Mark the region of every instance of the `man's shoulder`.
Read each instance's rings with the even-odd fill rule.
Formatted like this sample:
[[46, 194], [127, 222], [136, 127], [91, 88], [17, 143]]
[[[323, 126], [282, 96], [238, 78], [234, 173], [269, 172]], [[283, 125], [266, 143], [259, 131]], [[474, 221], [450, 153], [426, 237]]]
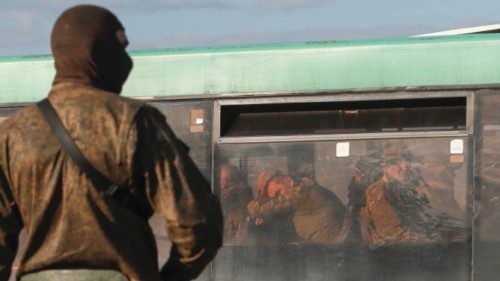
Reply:
[[94, 92], [93, 98], [99, 99], [103, 101], [108, 104], [112, 104], [116, 106], [120, 106], [133, 108], [137, 109], [137, 110], [146, 105], [144, 101], [118, 95], [114, 93], [97, 89]]
[[166, 117], [162, 112], [152, 105], [145, 101], [122, 96], [114, 94], [110, 92], [102, 91], [100, 97], [105, 100], [106, 107], [117, 110], [122, 114], [130, 113], [134, 116], [139, 115], [139, 118], [153, 119], [159, 122], [166, 122]]
[[24, 122], [32, 122], [38, 118], [37, 114], [39, 114], [38, 110], [34, 104], [33, 105], [29, 105], [19, 109], [17, 111], [0, 122], [0, 132], [6, 132], [14, 128], [18, 127]]
[[[35, 105], [28, 105], [18, 110], [0, 123], [0, 132], [2, 132], [0, 135], [0, 147], [3, 147], [2, 151], [8, 143], [16, 143], [20, 141], [23, 142], [29, 142], [27, 132], [36, 130], [44, 120]], [[40, 135], [36, 135], [38, 139], [44, 139]]]
[[130, 122], [141, 108], [146, 106], [145, 102], [118, 95], [114, 93], [92, 87], [93, 86], [66, 84], [61, 85], [56, 85], [49, 96], [55, 107], [60, 110], [63, 115], [75, 115], [77, 111], [79, 117], [88, 117], [92, 116], [105, 119], [111, 115], [113, 119]]
[[115, 93], [96, 88], [92, 86], [66, 82], [54, 85], [49, 96], [50, 100], [54, 103], [59, 104], [64, 107], [74, 107], [72, 106], [80, 107], [93, 106], [97, 109], [103, 106], [109, 109], [119, 107], [126, 107], [139, 108], [144, 105], [143, 101], [133, 99], [121, 96]]

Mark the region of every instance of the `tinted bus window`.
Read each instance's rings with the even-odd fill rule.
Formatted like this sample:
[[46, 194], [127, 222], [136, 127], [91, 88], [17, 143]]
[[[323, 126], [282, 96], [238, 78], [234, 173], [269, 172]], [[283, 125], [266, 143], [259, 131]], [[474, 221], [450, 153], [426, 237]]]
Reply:
[[220, 195], [225, 218], [225, 244], [214, 264], [215, 280], [468, 280], [470, 275], [471, 237], [470, 215], [471, 190], [467, 171], [469, 154], [467, 138], [414, 138], [416, 139], [384, 140], [327, 141], [292, 143], [237, 144], [219, 144], [216, 153], [216, 189]]

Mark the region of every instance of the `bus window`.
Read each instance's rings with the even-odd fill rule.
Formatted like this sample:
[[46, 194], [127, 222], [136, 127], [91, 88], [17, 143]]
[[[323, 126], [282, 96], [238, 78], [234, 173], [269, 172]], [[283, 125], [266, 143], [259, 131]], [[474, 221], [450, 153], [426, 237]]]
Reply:
[[274, 136], [318, 134], [334, 134], [390, 132], [443, 131], [464, 130], [466, 117], [466, 98], [460, 97], [458, 98], [424, 99], [394, 100], [388, 101], [361, 101], [339, 102], [307, 103], [271, 104], [249, 105], [221, 105], [221, 136], [232, 137], [255, 136]]
[[[442, 267], [436, 275], [449, 280], [467, 280], [469, 251], [468, 240], [472, 233], [469, 225], [471, 189], [468, 185], [467, 163], [468, 155], [466, 138], [416, 138], [414, 139], [388, 140], [326, 141], [291, 143], [237, 144], [219, 144], [216, 153], [216, 188], [221, 196], [225, 220], [225, 244], [215, 263], [216, 280], [237, 278], [241, 280], [329, 280], [334, 275], [352, 278], [353, 272], [346, 273], [347, 268], [354, 269], [360, 274], [372, 274], [375, 267], [390, 267], [396, 259], [401, 265], [411, 259], [422, 258], [413, 270], [419, 275], [417, 267], [440, 260]], [[345, 264], [345, 260], [360, 249], [379, 249], [364, 251], [360, 258]], [[375, 266], [373, 259], [379, 254], [382, 248], [384, 258]], [[383, 280], [391, 280], [407, 272], [401, 271]], [[343, 269], [331, 265], [342, 264]], [[453, 252], [453, 259], [448, 257]]]

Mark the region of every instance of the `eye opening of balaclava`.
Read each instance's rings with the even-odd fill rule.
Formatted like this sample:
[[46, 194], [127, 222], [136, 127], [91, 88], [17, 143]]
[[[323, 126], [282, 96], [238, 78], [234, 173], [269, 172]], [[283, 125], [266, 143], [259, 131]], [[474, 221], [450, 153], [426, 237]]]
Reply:
[[79, 5], [64, 11], [54, 24], [51, 37], [51, 46], [54, 57], [56, 72], [53, 84], [57, 84], [61, 82], [74, 82], [92, 86], [101, 89], [119, 94], [132, 68], [132, 61], [125, 50], [127, 42], [123, 26], [114, 14], [103, 8], [91, 5]]

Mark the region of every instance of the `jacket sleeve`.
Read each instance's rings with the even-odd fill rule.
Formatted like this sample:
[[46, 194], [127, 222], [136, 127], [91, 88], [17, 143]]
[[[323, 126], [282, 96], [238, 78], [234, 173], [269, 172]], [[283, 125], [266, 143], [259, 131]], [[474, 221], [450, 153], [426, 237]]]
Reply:
[[298, 208], [300, 203], [304, 200], [304, 195], [301, 191], [299, 187], [295, 187], [292, 191], [286, 194], [282, 194], [273, 198], [267, 200], [263, 202], [255, 199], [250, 202], [247, 207], [247, 211], [252, 219], [259, 218], [268, 219], [282, 212], [285, 212], [290, 210], [294, 210]]
[[137, 138], [137, 144], [134, 161], [136, 165], [134, 178], [138, 179], [145, 188], [146, 196], [155, 212], [161, 213], [166, 220], [169, 235], [172, 242], [172, 246], [169, 260], [161, 270], [161, 274], [164, 280], [190, 280], [196, 278], [213, 258], [222, 244], [222, 213], [219, 201], [212, 193], [209, 184], [188, 155], [188, 149], [182, 142], [177, 139], [167, 124], [163, 115], [152, 107], [145, 106], [136, 114]]
[[16, 253], [18, 245], [18, 236], [22, 228], [22, 224], [17, 206], [13, 199], [12, 193], [4, 174], [0, 167], [0, 280], [8, 280], [11, 273], [11, 269]]

